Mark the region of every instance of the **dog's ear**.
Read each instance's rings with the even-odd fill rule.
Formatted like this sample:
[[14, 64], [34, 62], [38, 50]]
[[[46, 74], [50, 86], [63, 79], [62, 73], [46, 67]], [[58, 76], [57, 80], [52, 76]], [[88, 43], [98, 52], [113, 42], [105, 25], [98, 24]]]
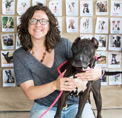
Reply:
[[82, 39], [79, 37], [77, 37], [73, 43], [73, 46], [75, 44], [80, 40]]
[[99, 45], [99, 43], [96, 38], [92, 37], [92, 39], [91, 40], [95, 47], [97, 49]]
[[78, 42], [80, 42], [78, 41], [82, 39], [79, 37], [77, 37], [74, 42], [73, 41], [72, 48], [70, 49], [73, 49], [73, 46], [74, 48], [77, 43]]

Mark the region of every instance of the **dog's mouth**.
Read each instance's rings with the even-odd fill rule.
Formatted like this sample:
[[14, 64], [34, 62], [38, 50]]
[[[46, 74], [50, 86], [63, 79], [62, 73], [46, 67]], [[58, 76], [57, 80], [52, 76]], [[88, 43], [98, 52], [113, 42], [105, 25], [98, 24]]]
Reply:
[[72, 61], [72, 66], [77, 67], [75, 68], [83, 69], [81, 70], [87, 69], [90, 63], [88, 62], [83, 61], [81, 62], [76, 62]]

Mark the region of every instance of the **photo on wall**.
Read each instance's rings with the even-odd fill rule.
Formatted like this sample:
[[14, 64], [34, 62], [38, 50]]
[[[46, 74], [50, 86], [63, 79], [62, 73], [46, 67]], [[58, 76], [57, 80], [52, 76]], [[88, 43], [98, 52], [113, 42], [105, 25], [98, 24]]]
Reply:
[[2, 34], [1, 36], [1, 40], [2, 48], [3, 50], [10, 49], [14, 49], [14, 43], [15, 41], [14, 34]]
[[119, 34], [122, 33], [122, 18], [110, 18], [110, 24], [111, 28], [110, 31], [111, 33], [115, 33]]
[[51, 0], [50, 2], [49, 0], [49, 8], [54, 15], [57, 16], [62, 16], [62, 0], [57, 0], [59, 1], [55, 0]]
[[109, 20], [108, 22], [108, 17], [97, 17], [96, 25], [95, 32], [96, 33], [104, 33], [108, 34], [108, 27], [109, 29], [108, 24]]
[[20, 48], [21, 47], [20, 40], [18, 36], [18, 34], [16, 34], [16, 49]]
[[78, 32], [78, 17], [66, 17], [66, 24], [67, 28], [66, 28], [68, 33], [74, 33]]
[[111, 68], [120, 68], [121, 66], [121, 53], [117, 52], [109, 52], [108, 55], [108, 67]]
[[120, 51], [121, 51], [122, 37], [121, 35], [109, 35], [109, 50]]
[[17, 26], [19, 26], [21, 21], [21, 16], [17, 16]]
[[93, 1], [80, 1], [80, 16], [93, 16]]
[[30, 6], [30, 0], [17, 0], [17, 12], [19, 15], [23, 15], [25, 12]]
[[[109, 76], [109, 85], [118, 85], [122, 84], [122, 78], [121, 74], [115, 74], [117, 75]], [[120, 70], [114, 69], [116, 70], [110, 70], [113, 71], [122, 71]]]
[[[101, 85], [108, 85], [108, 76], [104, 75], [100, 78], [101, 82]], [[101, 69], [107, 71], [109, 70], [106, 68]]]
[[88, 17], [84, 17], [80, 19], [80, 33], [92, 33], [93, 32], [92, 28], [93, 30], [92, 26], [93, 26], [92, 20], [93, 19]]
[[98, 67], [107, 67], [107, 60], [108, 56], [107, 58], [107, 52], [105, 51], [106, 52], [100, 51], [98, 52], [97, 50], [96, 55], [98, 57], [102, 57], [98, 59], [97, 64]]
[[13, 87], [17, 84], [15, 84], [15, 80], [14, 69], [4, 69], [3, 72], [2, 76], [3, 74], [3, 87]]
[[111, 0], [111, 16], [122, 16], [122, 1], [118, 0], [113, 0], [115, 1]]
[[1, 51], [1, 67], [13, 67], [13, 52], [15, 51]]
[[14, 32], [14, 17], [12, 16], [2, 16], [2, 32]]
[[15, 13], [15, 0], [2, 0], [2, 13], [5, 15], [9, 15], [7, 14], [11, 15], [14, 15]]
[[97, 50], [107, 50], [107, 35], [95, 35], [95, 37], [98, 41], [99, 42], [99, 46]]
[[58, 21], [58, 27], [62, 35], [62, 17], [56, 17]]
[[69, 16], [78, 16], [78, 0], [66, 0], [66, 15]]
[[108, 15], [108, 0], [97, 0], [96, 5], [96, 15]]

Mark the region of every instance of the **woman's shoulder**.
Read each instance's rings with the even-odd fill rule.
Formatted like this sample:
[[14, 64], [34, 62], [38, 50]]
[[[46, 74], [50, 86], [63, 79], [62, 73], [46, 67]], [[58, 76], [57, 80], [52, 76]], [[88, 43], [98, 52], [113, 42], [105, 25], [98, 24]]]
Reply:
[[62, 37], [61, 38], [59, 45], [67, 46], [67, 44], [72, 44], [70, 40], [66, 38]]
[[16, 57], [25, 56], [23, 55], [27, 54], [28, 51], [26, 51], [21, 47], [17, 49], [16, 49], [13, 54], [13, 56], [18, 56]]

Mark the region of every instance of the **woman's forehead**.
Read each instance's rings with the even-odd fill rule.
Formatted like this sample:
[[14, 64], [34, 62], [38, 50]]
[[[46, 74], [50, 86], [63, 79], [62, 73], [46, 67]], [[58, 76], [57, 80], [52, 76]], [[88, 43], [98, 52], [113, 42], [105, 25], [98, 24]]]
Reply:
[[44, 12], [46, 11], [38, 10], [36, 11], [35, 11], [32, 17], [33, 18], [43, 18], [48, 19], [48, 17], [46, 13]]

